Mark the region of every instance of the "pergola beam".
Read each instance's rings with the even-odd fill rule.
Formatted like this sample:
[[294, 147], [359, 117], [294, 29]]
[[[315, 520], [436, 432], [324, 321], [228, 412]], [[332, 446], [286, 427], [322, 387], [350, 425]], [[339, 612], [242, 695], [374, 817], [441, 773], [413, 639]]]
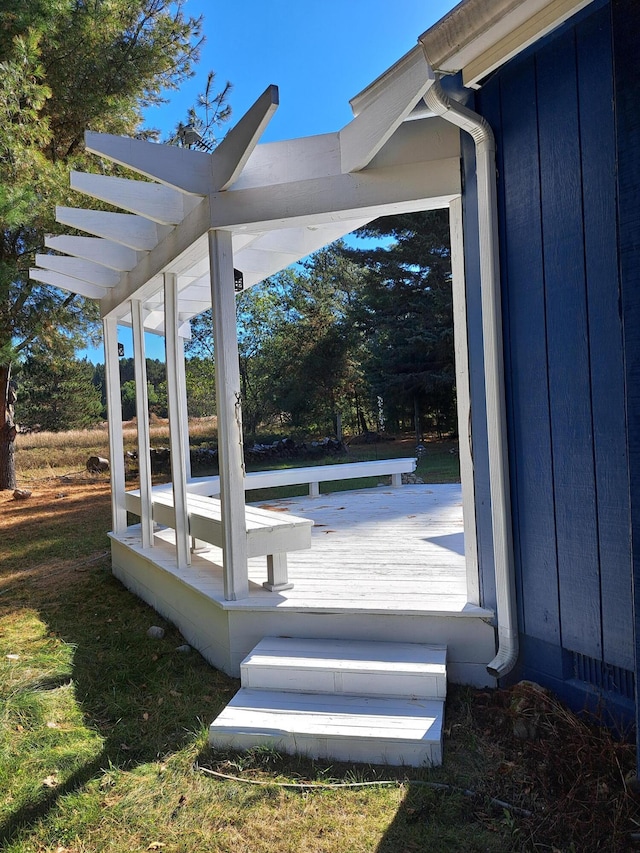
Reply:
[[116, 272], [93, 262], [72, 257], [56, 255], [36, 254], [35, 259], [37, 265], [42, 268], [51, 270], [107, 289], [114, 286], [120, 282], [120, 275]]
[[209, 191], [211, 183], [211, 155], [204, 152], [155, 143], [137, 139], [87, 131], [85, 135], [85, 146], [87, 151], [102, 156], [149, 178], [181, 191], [197, 195], [203, 195]]
[[108, 291], [106, 288], [80, 280], [58, 272], [36, 268], [31, 268], [29, 271], [30, 278], [45, 284], [59, 288], [88, 298], [97, 299], [102, 299], [107, 295]]
[[56, 220], [63, 224], [94, 235], [112, 240], [136, 251], [150, 251], [173, 230], [167, 226], [159, 225], [139, 215], [115, 213], [111, 212], [56, 206]]
[[212, 190], [222, 191], [228, 189], [239, 176], [277, 108], [279, 103], [279, 95], [277, 86], [271, 84], [227, 135], [211, 155], [213, 172]]
[[175, 225], [181, 222], [187, 213], [199, 202], [198, 198], [157, 183], [91, 173], [72, 171], [70, 175], [70, 182], [72, 188], [92, 197], [109, 203], [131, 213], [138, 214], [157, 223], [165, 225]]
[[104, 238], [64, 235], [47, 235], [44, 242], [46, 247], [70, 255], [92, 261], [110, 269], [118, 271], [128, 271], [134, 268], [141, 258], [141, 253]]
[[395, 67], [391, 75], [385, 75], [384, 85], [374, 81], [369, 91], [371, 97], [354, 119], [340, 131], [341, 161], [343, 173], [355, 172], [365, 168], [422, 98], [435, 80], [435, 76], [425, 57], [423, 50], [418, 47], [404, 57]]
[[401, 206], [408, 203], [415, 210], [424, 209], [430, 206], [430, 201], [436, 201], [439, 207], [446, 206], [451, 199], [461, 191], [459, 157], [452, 157], [438, 161], [424, 162], [418, 170], [414, 164], [392, 169], [333, 176], [214, 194], [211, 198], [211, 227], [229, 229], [243, 227], [270, 230], [292, 226], [328, 224], [339, 219], [365, 218], [369, 209], [375, 217], [376, 210], [385, 205]]

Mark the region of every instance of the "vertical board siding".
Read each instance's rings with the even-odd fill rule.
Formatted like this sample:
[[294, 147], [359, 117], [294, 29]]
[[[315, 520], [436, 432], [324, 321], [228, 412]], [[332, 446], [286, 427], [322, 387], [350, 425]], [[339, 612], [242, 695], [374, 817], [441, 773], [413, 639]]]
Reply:
[[540, 166], [538, 144], [535, 66], [532, 59], [516, 67], [512, 74], [501, 81], [503, 112], [502, 133], [510, 141], [503, 151], [503, 185], [514, 189], [504, 194], [504, 220], [508, 224], [503, 247], [506, 295], [508, 299], [511, 377], [510, 407], [512, 411], [513, 437], [511, 452], [514, 491], [517, 495], [517, 557], [522, 577], [523, 620], [522, 629], [527, 635], [550, 642], [559, 642], [560, 636], [554, 490], [551, 445], [551, 425], [547, 368], [548, 358], [547, 347], [540, 189]]
[[[624, 367], [619, 302], [620, 296], [617, 248], [615, 148], [609, 8], [601, 5], [594, 13], [582, 16], [497, 72], [477, 94], [477, 107], [495, 129], [499, 153], [499, 199], [506, 374], [515, 553], [519, 592], [520, 629], [525, 637], [629, 670], [633, 665], [633, 617], [630, 570], [628, 472], [625, 433]], [[540, 661], [523, 660], [524, 670], [540, 670]]]
[[[622, 297], [621, 304], [623, 317], [630, 491], [630, 505], [636, 627], [636, 687], [640, 682], [640, 541], [640, 202], [640, 108], [640, 4], [635, 0], [612, 0], [612, 15], [614, 55], [614, 83], [615, 87], [618, 188], [619, 246]], [[637, 704], [637, 728], [640, 728], [640, 704]], [[638, 738], [638, 752], [640, 765], [640, 738]]]
[[608, 9], [602, 9], [579, 26], [576, 33], [584, 207], [585, 255], [586, 262], [595, 462], [599, 529], [603, 649], [603, 658], [612, 665], [631, 671], [634, 667], [633, 649], [630, 639], [633, 635], [631, 561], [629, 533], [628, 462], [625, 429], [624, 374], [622, 356], [622, 326], [619, 307], [620, 291], [612, 283], [617, 272], [616, 167], [613, 96], [611, 34]]
[[587, 319], [581, 170], [574, 33], [570, 31], [537, 54], [537, 85], [541, 174], [541, 208], [546, 295], [549, 395], [550, 400], [562, 643], [564, 647], [592, 657], [601, 655], [600, 592], [591, 410], [590, 363]]

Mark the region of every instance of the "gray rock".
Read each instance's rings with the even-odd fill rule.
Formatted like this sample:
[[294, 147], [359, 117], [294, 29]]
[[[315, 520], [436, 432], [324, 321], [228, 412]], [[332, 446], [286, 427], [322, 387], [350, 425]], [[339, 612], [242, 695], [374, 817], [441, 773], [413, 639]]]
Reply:
[[187, 654], [191, 652], [191, 646], [188, 644], [182, 644], [176, 648], [176, 652], [183, 654]]
[[165, 631], [162, 627], [156, 626], [151, 626], [147, 632], [147, 637], [155, 639], [161, 639], [165, 636]]

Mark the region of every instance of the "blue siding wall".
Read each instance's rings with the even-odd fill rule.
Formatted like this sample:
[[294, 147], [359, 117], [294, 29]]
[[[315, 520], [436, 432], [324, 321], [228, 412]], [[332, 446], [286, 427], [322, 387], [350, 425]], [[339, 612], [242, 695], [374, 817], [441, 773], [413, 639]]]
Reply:
[[476, 108], [492, 124], [498, 144], [498, 179], [509, 443], [520, 628], [522, 635], [521, 674], [572, 694], [589, 683], [599, 691], [611, 690], [629, 698], [629, 671], [635, 670], [631, 568], [629, 481], [625, 410], [625, 379], [618, 246], [616, 158], [611, 9], [600, 2], [488, 79], [476, 96]]
[[[640, 538], [640, 155], [640, 4], [635, 0], [614, 0], [612, 7], [618, 184], [619, 252], [622, 292], [621, 302], [623, 321], [626, 376], [626, 392], [630, 482], [632, 544], [635, 598], [636, 630], [636, 685], [640, 685]], [[640, 701], [637, 707], [637, 731], [640, 731]], [[640, 738], [638, 738], [638, 750], [640, 767]]]

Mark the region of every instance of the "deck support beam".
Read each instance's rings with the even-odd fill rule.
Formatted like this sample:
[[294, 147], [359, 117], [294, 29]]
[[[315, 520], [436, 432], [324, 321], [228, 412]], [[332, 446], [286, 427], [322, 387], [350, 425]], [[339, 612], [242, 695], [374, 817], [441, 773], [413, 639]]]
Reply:
[[181, 342], [178, 333], [178, 297], [177, 274], [164, 272], [165, 329], [167, 390], [170, 437], [170, 454], [175, 522], [176, 552], [178, 568], [183, 568], [190, 565], [191, 560], [187, 510], [186, 471], [184, 462], [186, 439], [182, 414], [178, 362], [182, 355]]
[[153, 527], [151, 489], [152, 485], [150, 459], [150, 440], [147, 377], [144, 332], [144, 315], [142, 303], [138, 300], [131, 300], [131, 306], [134, 358], [134, 365], [136, 389], [136, 407], [137, 429], [138, 462], [141, 502], [141, 531], [143, 548], [151, 547], [153, 543]]
[[249, 596], [245, 511], [244, 468], [241, 399], [232, 242], [232, 234], [226, 231], [210, 230], [208, 234], [216, 373], [215, 377], [218, 426], [218, 451], [220, 478], [220, 495], [222, 511], [224, 578], [224, 594], [226, 600], [239, 600]]
[[122, 534], [127, 526], [127, 514], [125, 506], [125, 482], [124, 449], [121, 396], [121, 389], [117, 333], [117, 321], [113, 318], [104, 318], [103, 323], [103, 335], [105, 355], [105, 374], [107, 394], [108, 424], [110, 456], [112, 523], [113, 532], [117, 535]]

